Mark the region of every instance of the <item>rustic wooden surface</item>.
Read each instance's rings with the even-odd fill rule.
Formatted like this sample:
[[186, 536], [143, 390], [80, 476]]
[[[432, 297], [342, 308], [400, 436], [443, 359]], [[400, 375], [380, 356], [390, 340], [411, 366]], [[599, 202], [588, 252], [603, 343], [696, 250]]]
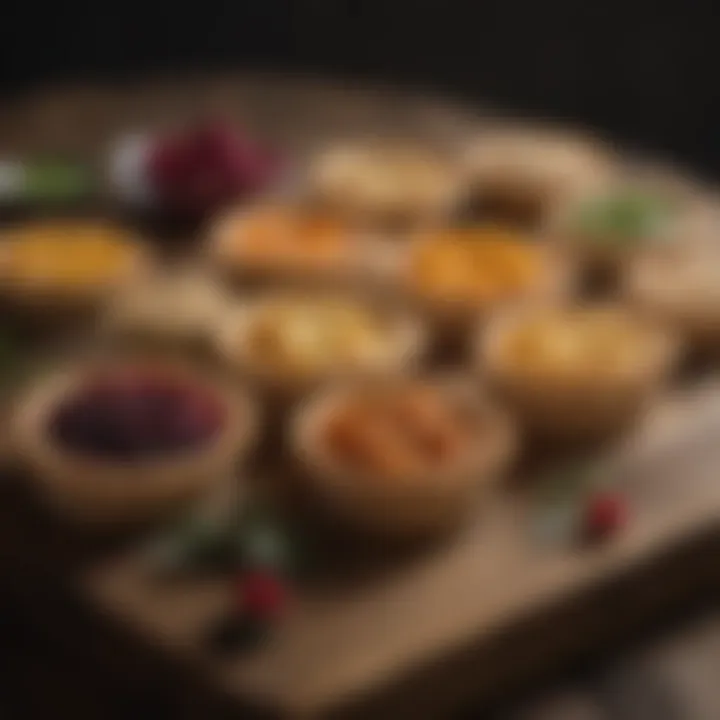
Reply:
[[[716, 481], [720, 452], [715, 439], [720, 426], [720, 387], [712, 386], [674, 399], [658, 410], [617, 462], [635, 517], [628, 531], [606, 547], [588, 551], [537, 547], [528, 531], [527, 508], [520, 491], [509, 492], [468, 531], [437, 551], [344, 587], [338, 581], [330, 588], [302, 588], [296, 608], [271, 644], [250, 658], [221, 662], [206, 651], [205, 632], [227, 603], [226, 586], [220, 581], [164, 584], [133, 554], [90, 570], [82, 579], [84, 593], [150, 640], [183, 657], [231, 693], [261, 705], [268, 701], [289, 717], [315, 717], [365, 701], [416, 674], [421, 678], [433, 662], [451, 666], [453, 655], [494, 641], [496, 636], [553, 607], [569, 603], [595, 585], [637, 571], [644, 564], [702, 532], [713, 531], [720, 516], [720, 488]], [[513, 662], [537, 662], [537, 658], [521, 658], [527, 650], [553, 653], [560, 646], [586, 642], [592, 632], [575, 618], [566, 628], [561, 624], [539, 647], [519, 649], [520, 637], [510, 649]], [[643, 606], [643, 594], [609, 595], [611, 619], [633, 617], [633, 603]], [[479, 694], [488, 680], [499, 682], [496, 671], [506, 660], [501, 653], [469, 687]], [[427, 684], [428, 700], [439, 701], [439, 690]], [[413, 708], [417, 690], [406, 696]], [[405, 717], [398, 706], [391, 716]], [[468, 689], [456, 688], [459, 697]], [[410, 716], [419, 717], [417, 707]]]
[[[507, 490], [490, 511], [453, 541], [435, 550], [383, 566], [361, 577], [301, 586], [296, 607], [272, 643], [251, 657], [221, 662], [206, 651], [206, 632], [229, 600], [222, 579], [165, 583], [153, 575], [136, 552], [104, 550], [88, 553], [87, 543], [31, 512], [24, 515], [9, 510], [2, 553], [9, 566], [30, 565], [36, 577], [55, 578], [103, 628], [114, 628], [240, 707], [250, 705], [287, 717], [442, 717], [469, 698], [488, 697], [512, 678], [599, 644], [687, 592], [713, 581], [707, 550], [716, 546], [720, 514], [720, 487], [716, 481], [720, 450], [714, 439], [720, 427], [720, 384], [684, 390], [663, 405], [627, 447], [618, 451], [618, 468], [630, 497], [635, 518], [628, 532], [606, 547], [593, 550], [550, 549], [538, 546], [527, 530], [528, 505], [521, 485]], [[316, 142], [377, 128], [449, 142], [473, 122], [469, 113], [383, 91], [369, 96], [355, 89], [262, 80], [242, 82], [227, 78], [173, 86], [127, 87], [120, 92], [94, 88], [31, 98], [2, 118], [3, 145], [22, 151], [65, 151], [95, 159], [120, 131], [177, 121], [198, 113], [215, 112], [241, 117], [289, 148], [308, 149]]]

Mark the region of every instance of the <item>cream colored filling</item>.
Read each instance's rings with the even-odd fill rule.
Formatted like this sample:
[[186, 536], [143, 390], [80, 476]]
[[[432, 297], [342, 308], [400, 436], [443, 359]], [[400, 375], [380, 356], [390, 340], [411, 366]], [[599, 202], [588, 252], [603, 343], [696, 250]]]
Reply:
[[309, 305], [267, 307], [250, 321], [249, 340], [253, 352], [257, 358], [271, 363], [276, 366], [299, 371], [329, 370], [338, 365], [347, 366], [372, 366], [386, 362], [392, 345], [388, 330], [379, 319], [357, 308], [339, 306]]

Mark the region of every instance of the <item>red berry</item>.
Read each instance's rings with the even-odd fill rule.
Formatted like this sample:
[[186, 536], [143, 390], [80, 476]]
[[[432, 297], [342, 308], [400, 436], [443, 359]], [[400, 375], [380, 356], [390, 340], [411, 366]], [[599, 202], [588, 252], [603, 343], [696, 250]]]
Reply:
[[150, 181], [162, 200], [177, 208], [202, 213], [215, 209], [238, 198], [255, 192], [267, 184], [277, 167], [277, 163], [248, 137], [235, 131], [232, 127], [215, 122], [197, 126], [181, 134], [160, 140], [149, 155], [147, 169]]
[[240, 578], [237, 588], [237, 600], [241, 611], [254, 618], [265, 620], [272, 620], [278, 618], [282, 613], [287, 605], [288, 597], [285, 585], [275, 574], [265, 571], [254, 571], [245, 574]]
[[592, 540], [601, 540], [609, 538], [622, 528], [626, 524], [628, 517], [628, 510], [625, 500], [621, 495], [614, 493], [603, 493], [592, 496], [586, 505], [584, 519], [584, 528], [586, 536]]

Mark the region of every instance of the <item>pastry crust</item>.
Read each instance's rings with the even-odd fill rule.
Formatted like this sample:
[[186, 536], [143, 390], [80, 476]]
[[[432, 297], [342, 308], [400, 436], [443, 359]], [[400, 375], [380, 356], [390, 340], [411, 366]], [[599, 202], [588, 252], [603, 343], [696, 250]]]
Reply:
[[[398, 260], [398, 285], [404, 295], [427, 321], [438, 344], [466, 338], [478, 322], [483, 322], [504, 307], [519, 304], [556, 304], [572, 296], [575, 290], [575, 272], [572, 263], [552, 246], [518, 239], [511, 240], [505, 232], [485, 243], [488, 232], [494, 237], [495, 231], [482, 228], [418, 236]], [[416, 272], [417, 264], [434, 252], [443, 253], [445, 247], [449, 253], [458, 253], [458, 261], [462, 268], [478, 267], [479, 275], [473, 283], [472, 292], [454, 292], [452, 287], [445, 289], [439, 285], [424, 287]], [[487, 281], [488, 293], [475, 292], [482, 284], [483, 277]], [[431, 272], [439, 271], [439, 263], [428, 262]], [[498, 267], [492, 268], [492, 258], [498, 254]], [[512, 276], [516, 265], [521, 265], [517, 279]], [[459, 242], [452, 241], [457, 235]]]
[[466, 176], [469, 187], [469, 204], [493, 216], [493, 207], [498, 208], [506, 220], [512, 220], [513, 208], [518, 211], [520, 225], [538, 230], [571, 198], [605, 185], [615, 173], [615, 161], [610, 152], [598, 141], [593, 138], [546, 130], [533, 132], [519, 129], [489, 132], [477, 140], [469, 149], [466, 156]]
[[[702, 192], [693, 185], [667, 179], [658, 171], [652, 173], [648, 170], [593, 192], [577, 196], [558, 208], [548, 222], [544, 232], [549, 242], [557, 242], [573, 257], [589, 276], [607, 279], [616, 282], [638, 255], [665, 246], [706, 244], [714, 232], [718, 219], [717, 212]], [[588, 211], [602, 211], [602, 202], [606, 205], [605, 212], [612, 212], [612, 204], [633, 197], [638, 201], [655, 204], [656, 221], [648, 221], [648, 231], [643, 234], [625, 237], [609, 228], [583, 226], [581, 214]], [[649, 204], [646, 211], [654, 212]]]
[[215, 328], [228, 309], [229, 299], [216, 278], [188, 269], [155, 274], [131, 285], [116, 294], [110, 303], [104, 318], [104, 328], [110, 336], [137, 342], [152, 348], [207, 348], [211, 346]]
[[[109, 240], [108, 251], [116, 255], [117, 267], [104, 267], [93, 277], [92, 266], [88, 272], [84, 268], [76, 278], [71, 268], [66, 270], [59, 268], [51, 253], [38, 253], [35, 265], [22, 266], [17, 251], [26, 252], [29, 246], [25, 243], [43, 242], [46, 234], [51, 245], [57, 243], [58, 251], [67, 260], [74, 263], [73, 252], [80, 255], [76, 262], [91, 262], [82, 256], [82, 248], [93, 244], [94, 225], [90, 223], [77, 223], [84, 236], [78, 239], [82, 246], [75, 249], [72, 245], [74, 224], [58, 222], [57, 227], [49, 223], [30, 224], [6, 231], [4, 242], [0, 244], [0, 298], [5, 305], [21, 315], [44, 321], [49, 325], [99, 310], [118, 290], [149, 273], [154, 263], [149, 250], [130, 234], [98, 223], [97, 233], [109, 232], [113, 237]], [[68, 234], [67, 242], [53, 235]], [[100, 250], [104, 249], [104, 237], [99, 237]]]
[[327, 388], [296, 411], [291, 427], [291, 445], [300, 476], [311, 492], [330, 512], [361, 530], [396, 539], [421, 539], [454, 529], [489, 499], [515, 455], [517, 440], [513, 423], [503, 410], [492, 403], [474, 382], [453, 378], [427, 381], [403, 381], [409, 387], [437, 389], [466, 412], [483, 432], [482, 442], [471, 442], [470, 452], [443, 467], [415, 474], [398, 481], [371, 476], [347, 466], [328, 447], [325, 432], [336, 411], [349, 401], [369, 392], [383, 390], [390, 396], [405, 385], [396, 383], [389, 386], [354, 382]]
[[623, 288], [624, 296], [632, 307], [652, 318], [673, 328], [687, 343], [688, 347], [702, 354], [716, 355], [720, 349], [720, 257], [717, 248], [697, 245], [670, 248], [642, 254], [628, 267], [623, 278]]
[[461, 193], [461, 175], [452, 160], [426, 148], [387, 142], [376, 141], [332, 146], [319, 154], [309, 169], [307, 193], [310, 200], [339, 214], [358, 226], [387, 230], [406, 230], [442, 223], [458, 204]]
[[[84, 364], [50, 374], [38, 382], [21, 398], [13, 417], [11, 433], [11, 453], [28, 473], [28, 479], [45, 501], [68, 519], [100, 528], [114, 527], [152, 520], [182, 507], [233, 476], [238, 461], [247, 453], [256, 436], [257, 414], [250, 399], [234, 389], [208, 380], [188, 367], [163, 364], [156, 366], [186, 376], [190, 384], [209, 390], [224, 402], [227, 414], [221, 432], [199, 450], [177, 453], [165, 459], [127, 463], [90, 458], [61, 446], [50, 434], [49, 423], [60, 402], [80, 390], [90, 373], [117, 366], [109, 360], [102, 363]], [[142, 367], [155, 367], [150, 361], [142, 361]]]
[[[564, 309], [522, 308], [499, 315], [477, 333], [476, 355], [478, 371], [495, 387], [532, 434], [560, 440], [591, 440], [613, 435], [637, 419], [648, 403], [660, 392], [674, 365], [679, 346], [675, 336], [662, 327], [619, 306], [608, 305]], [[610, 355], [607, 361], [602, 353], [588, 350], [588, 361], [583, 368], [571, 359], [568, 367], [564, 361], [565, 339], [559, 336], [553, 343], [564, 362], [536, 364], [527, 348], [513, 359], [508, 354], [513, 342], [534, 323], [556, 318], [573, 322], [602, 317], [625, 328], [615, 344], [606, 341], [602, 350]], [[629, 353], [624, 351], [631, 346], [621, 346], [621, 342], [636, 344]], [[587, 336], [596, 344], [597, 332]]]

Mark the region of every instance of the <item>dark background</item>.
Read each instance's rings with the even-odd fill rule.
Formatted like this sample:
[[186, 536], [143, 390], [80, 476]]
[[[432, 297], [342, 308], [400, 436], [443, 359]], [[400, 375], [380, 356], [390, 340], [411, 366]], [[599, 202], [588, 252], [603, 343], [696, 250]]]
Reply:
[[189, 3], [145, 2], [40, 4], [33, 2], [3, 4], [0, 58], [5, 90], [15, 92], [50, 81], [120, 78], [191, 69], [233, 66], [368, 77], [430, 86], [509, 109], [588, 122], [622, 141], [660, 152], [712, 175], [720, 173], [720, 95], [715, 74], [720, 64], [720, 46], [717, 41], [720, 10], [714, 1], [613, 0], [589, 3], [584, 0], [478, 0], [474, 1], [408, 0], [266, 0]]

